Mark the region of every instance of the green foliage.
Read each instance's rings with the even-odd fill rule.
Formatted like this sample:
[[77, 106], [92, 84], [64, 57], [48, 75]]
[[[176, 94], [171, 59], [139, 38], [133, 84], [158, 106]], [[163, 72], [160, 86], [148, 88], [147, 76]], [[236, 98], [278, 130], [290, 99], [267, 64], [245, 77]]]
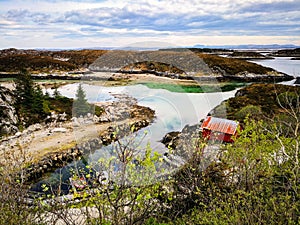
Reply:
[[[54, 97], [50, 97], [48, 93], [44, 94], [39, 86], [32, 81], [31, 76], [26, 70], [22, 70], [18, 76], [15, 80], [16, 89], [15, 94], [15, 101], [14, 106], [20, 121], [19, 127], [26, 127], [32, 124], [37, 123], [43, 122], [44, 120], [51, 112], [55, 112], [60, 114], [65, 113], [67, 114], [67, 118], [70, 118], [72, 114], [73, 100], [63, 96], [61, 96], [56, 87], [54, 93]], [[94, 106], [87, 104], [87, 105], [80, 103], [79, 105], [79, 109], [82, 110], [82, 106], [86, 106], [89, 110]], [[100, 115], [102, 112], [102, 108], [98, 107], [95, 107], [96, 113]], [[82, 96], [85, 97], [85, 95]]]
[[282, 106], [287, 108], [288, 107], [295, 107], [299, 106], [300, 99], [300, 95], [295, 92], [283, 92], [285, 93], [280, 93], [278, 96], [278, 101]]
[[63, 96], [58, 97], [60, 98], [49, 98], [46, 100], [50, 103], [48, 104], [50, 111], [53, 111], [57, 113], [64, 113], [64, 112], [69, 116], [67, 117], [71, 117], [72, 115], [73, 99], [68, 98]]
[[47, 114], [49, 114], [51, 112], [49, 106], [49, 101], [48, 100], [44, 100], [43, 103], [43, 111]]
[[61, 97], [62, 97], [59, 91], [58, 92], [58, 87], [56, 83], [54, 85], [54, 89], [53, 96], [56, 100], [57, 99]]
[[283, 225], [288, 224], [298, 224], [299, 222], [298, 216], [299, 212], [297, 208], [300, 204], [295, 204], [291, 201], [290, 196], [282, 195], [276, 196], [275, 194], [271, 196], [263, 192], [251, 192], [237, 191], [232, 194], [223, 196], [215, 199], [202, 209], [194, 209], [183, 217], [175, 220], [172, 224], [213, 224], [217, 225], [222, 224], [226, 225], [257, 224], [270, 224], [274, 225], [279, 224]]
[[91, 112], [91, 107], [87, 101], [85, 92], [84, 91], [81, 84], [79, 84], [76, 95], [76, 99], [74, 100], [73, 107], [73, 115], [76, 116], [83, 116], [90, 112]]
[[245, 84], [243, 83], [229, 83], [231, 84], [225, 83], [220, 83], [216, 84], [216, 83], [207, 84], [201, 83], [201, 85], [197, 83], [194, 85], [187, 85], [171, 84], [163, 83], [148, 82], [144, 83], [141, 83], [152, 89], [165, 89], [171, 92], [184, 93], [211, 93], [218, 92], [223, 91], [221, 92], [231, 91], [239, 87], [245, 86]]
[[[190, 188], [188, 194], [181, 201], [180, 209], [183, 207], [182, 203], [186, 202], [189, 198], [190, 203], [186, 209], [185, 213], [180, 218], [169, 218], [175, 220], [169, 224], [299, 224], [299, 206], [300, 204], [299, 193], [300, 182], [299, 177], [299, 134], [296, 138], [286, 137], [281, 133], [278, 133], [280, 124], [275, 124], [271, 127], [263, 122], [246, 119], [244, 128], [234, 143], [224, 146], [220, 162], [211, 164], [206, 171], [201, 173], [195, 167], [187, 172], [179, 179], [181, 186], [185, 183], [185, 188], [197, 186], [198, 192]], [[172, 210], [179, 210], [173, 207]], [[194, 182], [198, 180], [198, 184]]]
[[262, 115], [262, 112], [260, 106], [248, 105], [239, 110], [239, 111], [235, 113], [235, 118], [240, 121], [242, 121], [247, 117], [249, 117], [255, 119], [260, 119]]
[[94, 105], [94, 113], [96, 116], [100, 116], [104, 111], [105, 110], [101, 107], [96, 105]]
[[[238, 117], [240, 113], [245, 114], [242, 112], [248, 108], [242, 109], [245, 107], [249, 107], [251, 104], [251, 109], [260, 114], [258, 108], [253, 108], [253, 106], [259, 107], [261, 111], [262, 115], [260, 115], [258, 119], [266, 118], [273, 119], [278, 115], [282, 114], [282, 112], [286, 112], [285, 114], [289, 113], [283, 108], [287, 108], [291, 111], [291, 107], [298, 107], [295, 103], [297, 99], [300, 99], [295, 96], [300, 96], [300, 88], [285, 85], [277, 84], [252, 84], [242, 89], [237, 92], [236, 97], [230, 98], [227, 102], [226, 109], [227, 117], [230, 119], [239, 119], [235, 117], [238, 115]], [[244, 119], [241, 114], [240, 123]]]
[[44, 100], [44, 96], [40, 87], [35, 85], [32, 80], [30, 74], [26, 70], [22, 70], [18, 76], [15, 81], [16, 91], [15, 90], [16, 96], [16, 100], [14, 105], [16, 109], [18, 115], [22, 122], [28, 125], [35, 123], [42, 119], [45, 115], [43, 104]]
[[[251, 115], [262, 113], [267, 116], [265, 105], [261, 107], [257, 104], [244, 105], [237, 110], [235, 116], [246, 117], [243, 128], [234, 143], [219, 146], [219, 153], [214, 160], [205, 158], [203, 152], [209, 148], [196, 142], [194, 148], [189, 150], [193, 153], [186, 164], [173, 175], [166, 173], [166, 180], [158, 179], [160, 173], [166, 172], [158, 166], [162, 160], [161, 155], [152, 151], [149, 145], [142, 149], [136, 136], [130, 136], [118, 141], [118, 129], [113, 134], [117, 141], [113, 144], [113, 149], [109, 151], [110, 157], [100, 159], [95, 165], [108, 173], [107, 181], [74, 194], [74, 200], [66, 204], [61, 204], [55, 200], [37, 212], [27, 211], [24, 205], [12, 204], [14, 211], [7, 206], [17, 198], [9, 192], [10, 200], [6, 195], [0, 194], [1, 217], [11, 222], [12, 212], [21, 212], [20, 216], [15, 218], [19, 221], [28, 217], [28, 212], [34, 215], [46, 215], [55, 215], [71, 224], [75, 221], [66, 221], [70, 216], [70, 209], [79, 209], [86, 217], [87, 224], [213, 224], [299, 224], [300, 206], [300, 166], [299, 162], [300, 152], [300, 120], [299, 105], [280, 102], [287, 99], [294, 101], [295, 95], [287, 94], [283, 87], [278, 86], [280, 91], [276, 90], [263, 96], [256, 97], [257, 102], [267, 101], [267, 105], [274, 105], [272, 117], [275, 121], [252, 119]], [[259, 92], [251, 87], [248, 93], [238, 97], [252, 103]], [[86, 177], [91, 178], [90, 171], [94, 165], [89, 165], [79, 173], [86, 171]], [[43, 186], [45, 192], [51, 189], [47, 186]], [[232, 101], [229, 105], [235, 104], [242, 103]], [[7, 190], [2, 185], [1, 193]], [[75, 177], [80, 178], [80, 174], [74, 173]], [[280, 100], [272, 103], [271, 99]], [[39, 205], [46, 204], [42, 201]], [[132, 133], [136, 127], [132, 127]], [[280, 93], [284, 93], [280, 98]]]

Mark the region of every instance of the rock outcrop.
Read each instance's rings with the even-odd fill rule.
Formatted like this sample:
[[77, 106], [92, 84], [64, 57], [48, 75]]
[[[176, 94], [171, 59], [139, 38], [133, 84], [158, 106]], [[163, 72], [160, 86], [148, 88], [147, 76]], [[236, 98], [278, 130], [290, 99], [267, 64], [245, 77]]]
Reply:
[[94, 63], [89, 66], [89, 69], [93, 71], [105, 71], [116, 72], [120, 71], [124, 67], [135, 63], [142, 62], [158, 62], [166, 64], [171, 65], [183, 71], [189, 75], [193, 75], [197, 73], [206, 74], [208, 75], [211, 74], [211, 70], [204, 61], [192, 52], [187, 50], [185, 51], [123, 51], [111, 51], [103, 55], [97, 59]]
[[234, 51], [233, 53], [228, 55], [228, 57], [232, 58], [241, 59], [249, 60], [252, 59], [273, 59], [272, 57], [268, 56], [266, 56], [258, 52], [246, 51]]
[[18, 122], [18, 118], [16, 114], [16, 111], [13, 105], [14, 100], [14, 96], [12, 92], [8, 89], [4, 87], [0, 86], [0, 136], [13, 134], [17, 132], [18, 132], [17, 124]]
[[77, 144], [76, 146], [61, 152], [56, 152], [45, 155], [42, 159], [26, 168], [22, 172], [22, 179], [29, 181], [37, 180], [45, 174], [45, 173], [54, 171], [55, 169], [60, 168], [77, 159], [82, 156], [90, 154], [94, 152], [104, 146], [108, 145], [113, 142], [123, 137], [133, 131], [136, 131], [140, 129], [149, 125], [152, 120], [154, 115], [154, 111], [149, 108], [144, 107], [144, 110], [151, 114], [152, 114], [152, 118], [147, 119], [143, 119], [129, 124], [125, 124], [118, 126], [112, 126], [103, 132], [99, 137], [91, 139], [82, 143]]
[[181, 157], [185, 159], [189, 159], [193, 153], [193, 149], [197, 148], [197, 140], [199, 140], [200, 134], [200, 126], [201, 125], [197, 124], [191, 126], [187, 125], [183, 128], [181, 132], [171, 132], [166, 134], [161, 141], [167, 148], [172, 149], [173, 154]]
[[293, 49], [287, 49], [279, 50], [270, 54], [270, 56], [281, 57], [300, 57], [300, 48], [297, 48]]

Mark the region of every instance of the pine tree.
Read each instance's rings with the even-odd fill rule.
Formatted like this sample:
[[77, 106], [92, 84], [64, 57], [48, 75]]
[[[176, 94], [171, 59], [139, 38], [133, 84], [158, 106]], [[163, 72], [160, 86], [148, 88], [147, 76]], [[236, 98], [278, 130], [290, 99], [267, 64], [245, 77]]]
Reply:
[[19, 74], [15, 80], [15, 88], [16, 86], [15, 93], [16, 99], [14, 105], [16, 109], [18, 115], [25, 124], [29, 125], [36, 122], [45, 115], [43, 107], [44, 96], [40, 87], [35, 85], [32, 80], [30, 75], [27, 71], [23, 69]]
[[16, 98], [15, 107], [18, 113], [22, 113], [20, 112], [24, 110], [21, 108], [30, 108], [31, 104], [33, 100], [34, 85], [30, 75], [25, 69], [21, 70], [15, 80], [15, 85], [16, 89], [15, 90]]
[[53, 97], [56, 99], [60, 98], [61, 96], [60, 92], [58, 90], [58, 86], [55, 82], [54, 87]]
[[83, 89], [81, 84], [79, 84], [76, 95], [76, 99], [73, 104], [73, 112], [74, 116], [83, 116], [90, 112], [90, 108], [91, 108], [88, 102], [87, 103], [86, 95]]

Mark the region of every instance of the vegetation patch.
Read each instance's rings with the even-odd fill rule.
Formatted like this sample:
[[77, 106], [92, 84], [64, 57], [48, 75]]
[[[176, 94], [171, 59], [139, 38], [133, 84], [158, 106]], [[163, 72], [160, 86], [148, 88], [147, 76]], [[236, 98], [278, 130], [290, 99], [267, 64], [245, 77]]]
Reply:
[[143, 62], [139, 62], [131, 64], [128, 65], [122, 68], [121, 71], [135, 71], [137, 70], [143, 72], [147, 72], [151, 71], [156, 72], [165, 72], [173, 74], [184, 74], [186, 73], [182, 70], [172, 65], [160, 62], [145, 61]]
[[163, 89], [167, 90], [171, 92], [184, 93], [204, 93], [223, 92], [230, 91], [234, 90], [239, 87], [242, 87], [246, 85], [246, 83], [240, 83], [236, 82], [228, 83], [220, 83], [214, 84], [216, 83], [209, 84], [205, 83], [201, 84], [190, 85], [170, 84], [163, 83], [149, 82], [143, 82], [145, 83], [141, 83], [149, 88], [154, 89]]
[[86, 68], [92, 63], [100, 56], [108, 52], [104, 50], [74, 50], [52, 51], [26, 50], [20, 50], [11, 48], [13, 49], [5, 49], [0, 51], [0, 72], [17, 72], [24, 68], [31, 72], [39, 73], [40, 72], [63, 71], [70, 71], [77, 70], [82, 68]]
[[[250, 116], [257, 115], [261, 119], [265, 117], [273, 118], [277, 115], [280, 115], [283, 111], [283, 107], [288, 107], [297, 104], [299, 101], [300, 91], [300, 87], [294, 86], [290, 86], [278, 84], [253, 84], [241, 89], [237, 92], [235, 97], [230, 99], [226, 101], [226, 107], [227, 117], [230, 119], [237, 119], [235, 115], [241, 115], [246, 113], [247, 111]], [[238, 118], [242, 120], [246, 117]], [[223, 116], [217, 114], [214, 116]]]
[[254, 63], [248, 62], [244, 60], [229, 58], [219, 56], [210, 54], [196, 53], [199, 57], [203, 59], [206, 64], [212, 69], [217, 72], [224, 71], [226, 74], [231, 75], [235, 75], [239, 73], [245, 72], [257, 74], [268, 74], [274, 72], [274, 69], [262, 66]]
[[103, 108], [88, 103], [80, 84], [75, 100], [62, 96], [60, 94], [57, 89], [56, 85], [53, 96], [49, 96], [48, 92], [44, 95], [39, 85], [36, 84], [32, 81], [31, 76], [26, 70], [22, 70], [15, 80], [16, 87], [15, 94], [15, 99], [14, 106], [16, 110], [19, 119], [19, 123], [20, 127], [26, 127], [32, 124], [37, 123], [45, 122], [46, 118], [52, 113], [61, 114], [65, 113], [68, 120], [73, 116], [83, 116], [89, 113], [99, 116], [103, 113]]

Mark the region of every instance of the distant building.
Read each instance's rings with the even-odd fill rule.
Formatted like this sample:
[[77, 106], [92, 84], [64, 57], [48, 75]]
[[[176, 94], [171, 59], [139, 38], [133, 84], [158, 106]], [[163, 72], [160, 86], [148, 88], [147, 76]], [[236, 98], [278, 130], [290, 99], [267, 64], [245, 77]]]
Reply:
[[207, 116], [205, 120], [203, 122], [201, 126], [202, 134], [203, 138], [207, 140], [216, 140], [230, 143], [234, 142], [233, 137], [237, 137], [237, 131], [239, 124], [238, 122], [226, 119], [213, 117], [211, 116]]

